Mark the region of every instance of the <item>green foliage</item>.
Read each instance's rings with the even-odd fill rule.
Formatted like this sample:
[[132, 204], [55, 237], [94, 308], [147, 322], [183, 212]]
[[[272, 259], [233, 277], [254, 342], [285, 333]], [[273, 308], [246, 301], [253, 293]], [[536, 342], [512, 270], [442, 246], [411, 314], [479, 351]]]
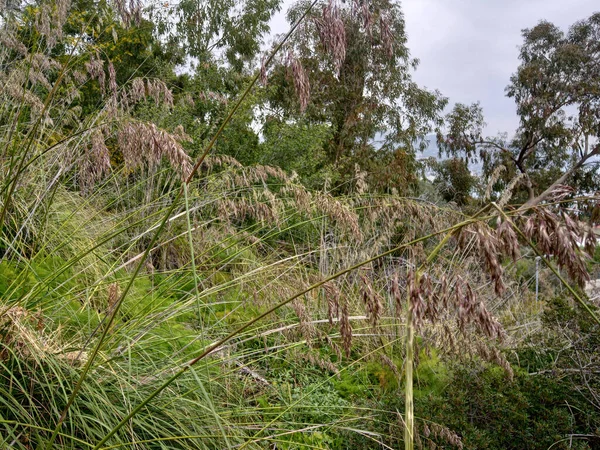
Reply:
[[[411, 71], [418, 63], [410, 57], [407, 46], [404, 19], [398, 2], [387, 0], [376, 0], [366, 8], [336, 3], [332, 17], [339, 17], [340, 23], [330, 21], [339, 20], [320, 17], [327, 2], [318, 2], [305, 26], [299, 29], [289, 47], [289, 54], [282, 57], [272, 72], [269, 83], [274, 84], [267, 97], [268, 109], [277, 112], [279, 122], [306, 123], [328, 125], [331, 136], [324, 147], [327, 164], [333, 165], [339, 175], [336, 185], [346, 192], [355, 173], [355, 164], [367, 169], [369, 186], [383, 192], [396, 188], [403, 192], [414, 184], [415, 162], [414, 157], [415, 149], [424, 145], [422, 138], [440, 123], [440, 113], [447, 101], [439, 92], [431, 92], [418, 86], [411, 78]], [[290, 58], [295, 59], [302, 68], [311, 92], [295, 92], [300, 75], [289, 68]], [[288, 11], [289, 22], [297, 20], [306, 8], [308, 2], [298, 2]], [[297, 115], [298, 105], [306, 103], [305, 114]], [[339, 35], [330, 43], [325, 36]], [[319, 27], [338, 31], [319, 32]]]
[[600, 14], [596, 14], [576, 23], [566, 33], [550, 22], [542, 21], [533, 28], [523, 30], [523, 43], [519, 55], [521, 63], [506, 90], [507, 96], [515, 100], [520, 121], [518, 128], [511, 139], [504, 135], [488, 138], [483, 137], [483, 114], [479, 103], [468, 106], [458, 103], [447, 117], [447, 134], [438, 133], [438, 145], [451, 155], [462, 155], [471, 160], [481, 159], [486, 176], [502, 165], [506, 168], [501, 174], [501, 190], [519, 173], [524, 179], [518, 186], [518, 201], [522, 202], [546, 191], [553, 183], [562, 184], [569, 180], [581, 193], [596, 190], [599, 183], [593, 159], [600, 151], [600, 146], [595, 142], [599, 135], [597, 105], [599, 97], [598, 68], [595, 62], [598, 52], [598, 31], [600, 27]]
[[[509, 382], [501, 368], [490, 368], [482, 371], [474, 368], [453, 368], [452, 379], [444, 393], [440, 396], [423, 397], [416, 405], [416, 414], [424, 419], [445, 425], [462, 436], [464, 448], [491, 449], [546, 449], [571, 434], [586, 433], [586, 424], [576, 420], [563, 398], [571, 395], [566, 385], [550, 378], [532, 375], [517, 369], [514, 381]], [[583, 442], [577, 442], [578, 448], [590, 448]], [[556, 445], [557, 448], [568, 448], [566, 443]], [[581, 405], [581, 399], [570, 399]]]
[[277, 442], [277, 448], [281, 448], [287, 450], [302, 450], [307, 448], [316, 449], [329, 449], [338, 448], [335, 441], [339, 441], [339, 437], [335, 438], [329, 434], [318, 431], [316, 432], [298, 432]]
[[471, 192], [475, 183], [475, 178], [471, 173], [466, 162], [462, 159], [454, 157], [435, 164], [434, 168], [436, 175], [434, 182], [445, 201], [451, 201], [455, 202], [460, 206], [465, 205], [469, 200]]
[[[80, 70], [85, 70], [84, 64], [97, 55], [114, 65], [117, 84], [122, 87], [136, 77], [170, 79], [173, 75], [173, 67], [184, 62], [184, 54], [154, 38], [154, 24], [147, 20], [127, 27], [119, 20], [106, 2], [96, 2], [92, 0], [77, 0], [73, 5], [64, 27], [66, 36], [64, 45], [57, 46], [54, 51], [63, 62], [69, 61], [69, 46], [84, 42], [87, 47], [87, 51], [78, 63]], [[102, 87], [94, 83], [86, 83], [81, 87], [82, 93], [79, 102], [85, 115], [92, 114], [102, 105]]]
[[174, 9], [170, 10], [169, 5], [157, 4], [154, 8], [154, 12], [159, 22], [159, 30], [166, 35], [168, 40], [175, 41], [186, 50], [187, 54], [197, 59], [202, 63], [214, 58], [215, 53], [220, 52], [236, 72], [242, 72], [248, 62], [259, 52], [261, 40], [268, 31], [269, 20], [274, 12], [278, 10], [281, 0], [245, 0], [241, 2], [230, 0], [215, 0], [202, 4], [187, 0], [178, 3]]
[[415, 372], [415, 384], [414, 395], [417, 400], [427, 397], [442, 395], [444, 391], [448, 388], [449, 380], [451, 379], [449, 371], [446, 365], [441, 360], [439, 356], [435, 350], [430, 350], [428, 354], [422, 351], [419, 357], [419, 362]]
[[282, 168], [290, 172], [296, 172], [303, 184], [309, 187], [323, 186], [327, 180], [332, 178], [333, 172], [328, 162], [324, 148], [331, 137], [331, 128], [324, 124], [312, 124], [301, 120], [291, 123], [268, 117], [262, 131], [264, 141], [260, 144], [259, 162], [266, 164], [271, 164]]
[[515, 275], [522, 283], [527, 282], [532, 279], [535, 275], [535, 269], [536, 265], [534, 260], [527, 258], [523, 258], [516, 263], [516, 271]]
[[293, 404], [308, 405], [300, 408], [299, 412], [290, 412], [289, 420], [296, 421], [312, 424], [324, 424], [331, 423], [343, 416], [346, 409], [350, 407], [349, 403], [338, 395], [336, 391], [332, 389], [331, 384], [324, 380], [317, 383], [304, 383], [291, 389], [288, 400]]

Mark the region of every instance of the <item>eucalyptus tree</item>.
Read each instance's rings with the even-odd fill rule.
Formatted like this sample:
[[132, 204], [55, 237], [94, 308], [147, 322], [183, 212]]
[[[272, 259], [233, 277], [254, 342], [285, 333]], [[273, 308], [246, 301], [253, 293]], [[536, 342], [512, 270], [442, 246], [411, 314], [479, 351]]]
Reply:
[[444, 200], [454, 202], [460, 206], [467, 204], [476, 182], [476, 177], [470, 171], [467, 163], [462, 158], [454, 157], [441, 161], [432, 161], [431, 164], [435, 177], [433, 184], [438, 190]]
[[163, 40], [173, 42], [183, 48], [187, 55], [203, 63], [220, 59], [238, 72], [251, 66], [254, 57], [259, 53], [261, 44], [269, 30], [269, 22], [272, 16], [279, 8], [281, 0], [183, 0], [179, 2], [171, 2], [167, 1], [153, 2], [150, 8], [151, 17], [158, 23], [157, 31]]
[[[268, 78], [270, 84], [276, 86], [270, 90], [266, 103], [271, 126], [274, 119], [284, 124], [301, 121], [311, 125], [325, 124], [330, 127], [331, 135], [324, 145], [326, 160], [341, 176], [340, 183], [355, 173], [356, 163], [369, 174], [368, 182], [378, 189], [406, 188], [416, 182], [416, 164], [414, 153], [422, 138], [441, 123], [441, 112], [447, 101], [440, 93], [421, 88], [412, 79], [412, 73], [419, 61], [411, 57], [407, 45], [407, 35], [400, 2], [392, 0], [355, 0], [348, 2], [324, 0], [318, 3], [284, 52]], [[288, 12], [288, 20], [293, 23], [305, 9], [309, 2], [300, 0]]]
[[519, 200], [530, 204], [543, 200], [560, 185], [569, 183], [579, 191], [590, 191], [598, 188], [600, 181], [596, 169], [600, 147], [600, 12], [578, 22], [565, 33], [554, 24], [544, 21], [532, 28], [523, 31], [524, 40], [519, 55], [521, 63], [506, 89], [506, 95], [515, 100], [520, 123], [512, 138], [483, 136], [484, 118], [481, 106], [477, 103], [469, 106], [458, 103], [447, 117], [447, 134], [438, 133], [438, 142], [442, 150], [452, 155], [461, 155], [468, 160], [482, 160], [485, 174], [489, 176], [495, 171], [505, 185], [514, 179], [520, 183]]

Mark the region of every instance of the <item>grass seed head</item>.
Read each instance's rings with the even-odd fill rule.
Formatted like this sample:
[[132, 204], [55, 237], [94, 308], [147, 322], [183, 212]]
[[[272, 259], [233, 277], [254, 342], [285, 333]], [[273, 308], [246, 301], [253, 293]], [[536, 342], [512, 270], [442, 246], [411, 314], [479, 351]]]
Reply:
[[310, 97], [310, 84], [306, 73], [299, 59], [295, 57], [291, 51], [288, 54], [288, 63], [291, 69], [295, 90], [300, 102], [300, 111], [304, 112], [307, 108]]
[[329, 0], [328, 4], [323, 7], [321, 16], [314, 19], [314, 21], [321, 43], [329, 54], [333, 62], [334, 70], [335, 74], [339, 76], [342, 65], [346, 57], [346, 35], [345, 26], [341, 16], [340, 9], [335, 0]]

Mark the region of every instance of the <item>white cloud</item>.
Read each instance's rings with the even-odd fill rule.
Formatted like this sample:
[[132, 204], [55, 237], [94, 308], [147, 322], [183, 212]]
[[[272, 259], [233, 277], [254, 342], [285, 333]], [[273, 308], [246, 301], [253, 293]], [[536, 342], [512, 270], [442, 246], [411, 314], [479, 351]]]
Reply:
[[488, 126], [486, 131], [492, 135], [500, 131], [512, 132], [518, 124], [513, 101], [504, 96], [504, 90], [512, 74], [518, 66], [518, 48], [522, 41], [521, 29], [533, 27], [541, 20], [548, 20], [566, 30], [574, 21], [585, 19], [600, 8], [599, 4], [592, 0], [417, 0], [406, 0], [402, 3], [405, 16], [409, 47], [413, 56], [420, 59], [421, 63], [414, 76], [417, 82], [430, 88], [437, 88], [453, 102], [468, 103], [479, 100], [483, 106]]

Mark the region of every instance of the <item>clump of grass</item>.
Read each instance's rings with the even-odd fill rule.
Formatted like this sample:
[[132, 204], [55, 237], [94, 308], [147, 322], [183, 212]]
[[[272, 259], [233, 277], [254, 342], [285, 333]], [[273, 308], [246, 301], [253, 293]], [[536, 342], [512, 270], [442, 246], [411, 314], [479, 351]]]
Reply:
[[[416, 199], [371, 195], [359, 169], [355, 196], [343, 198], [304, 189], [293, 175], [271, 166], [245, 167], [230, 156], [209, 155], [218, 137], [253, 85], [244, 92], [196, 162], [192, 162], [182, 144], [190, 139], [180, 127], [168, 131], [135, 117], [135, 104], [150, 99], [167, 109], [173, 108], [174, 96], [163, 81], [137, 78], [119, 87], [114, 65], [84, 43], [61, 63], [52, 57], [52, 50], [61, 40], [68, 3], [46, 3], [28, 19], [40, 29], [37, 40], [23, 42], [20, 23], [2, 23], [2, 88], [0, 172], [3, 180], [0, 196], [0, 270], [10, 279], [1, 286], [0, 387], [3, 391], [0, 418], [5, 447], [118, 448], [261, 448], [274, 442], [312, 446], [326, 445], [333, 434], [351, 432], [384, 445], [387, 437], [357, 423], [373, 421], [369, 410], [354, 412], [330, 390], [331, 381], [364, 360], [385, 364], [402, 387], [400, 361], [404, 359], [405, 415], [392, 412], [394, 429], [405, 431], [405, 445], [411, 449], [419, 430], [461, 448], [460, 438], [449, 429], [433, 424], [419, 424], [413, 413], [412, 373], [420, 353], [415, 346], [438, 347], [443, 357], [474, 354], [502, 366], [510, 376], [511, 368], [496, 346], [509, 338], [493, 314], [508, 289], [520, 289], [506, 279], [506, 259], [516, 260], [524, 243], [557, 256], [558, 263], [579, 283], [587, 277], [582, 257], [574, 242], [585, 235], [576, 221], [543, 208], [506, 212], [488, 207], [472, 218]], [[282, 376], [289, 391], [278, 388], [272, 369], [287, 359], [330, 374], [320, 382], [300, 381], [290, 395], [293, 376]], [[324, 43], [339, 64], [345, 51], [334, 4], [329, 4], [317, 24]], [[76, 102], [81, 84], [95, 83], [103, 100], [97, 111], [80, 120]], [[309, 96], [304, 70], [292, 56], [290, 62], [303, 106]], [[114, 4], [126, 24], [139, 19], [140, 5]], [[383, 15], [379, 24], [385, 45], [392, 45]], [[123, 164], [110, 160], [116, 152]], [[319, 404], [323, 390], [329, 400]]]

